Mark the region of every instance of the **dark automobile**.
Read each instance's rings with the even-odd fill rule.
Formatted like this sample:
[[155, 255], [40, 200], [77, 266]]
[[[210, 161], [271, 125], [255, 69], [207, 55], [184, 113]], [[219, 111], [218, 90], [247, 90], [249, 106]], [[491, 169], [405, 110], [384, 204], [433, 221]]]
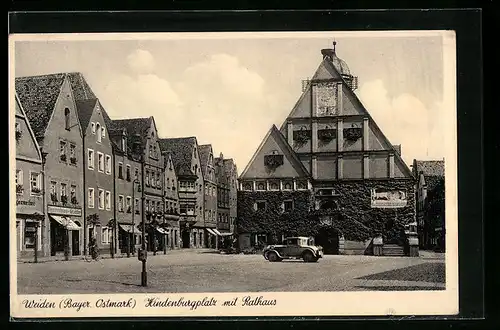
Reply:
[[320, 246], [316, 246], [310, 238], [306, 237], [289, 237], [284, 240], [282, 245], [269, 245], [264, 248], [263, 253], [264, 258], [272, 262], [279, 262], [285, 259], [302, 259], [306, 262], [316, 262], [323, 257], [323, 248]]

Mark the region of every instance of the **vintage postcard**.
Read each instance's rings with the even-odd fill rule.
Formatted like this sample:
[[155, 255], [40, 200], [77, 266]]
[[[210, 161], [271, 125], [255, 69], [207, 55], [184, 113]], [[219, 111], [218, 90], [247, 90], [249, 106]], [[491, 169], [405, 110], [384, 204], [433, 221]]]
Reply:
[[454, 31], [423, 31], [361, 32], [326, 31], [322, 32], [238, 33], [65, 34], [9, 35], [10, 67], [10, 237], [11, 317], [19, 318], [158, 316], [168, 317], [453, 315], [458, 313], [456, 74], [456, 51]]

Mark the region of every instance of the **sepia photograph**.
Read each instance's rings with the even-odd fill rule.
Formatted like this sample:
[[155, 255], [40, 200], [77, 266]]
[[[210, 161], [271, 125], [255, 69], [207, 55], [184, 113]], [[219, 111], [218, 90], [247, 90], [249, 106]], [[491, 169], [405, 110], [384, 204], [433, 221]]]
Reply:
[[412, 311], [458, 313], [457, 199], [455, 34], [448, 31], [334, 32], [103, 34], [14, 35], [10, 40], [10, 130], [11, 198], [10, 234], [11, 302], [19, 315], [63, 315], [72, 316], [125, 315], [137, 307], [140, 315], [239, 315], [283, 312], [292, 315], [314, 300], [335, 301], [335, 307], [322, 302], [320, 308], [311, 304], [304, 314], [374, 315]]

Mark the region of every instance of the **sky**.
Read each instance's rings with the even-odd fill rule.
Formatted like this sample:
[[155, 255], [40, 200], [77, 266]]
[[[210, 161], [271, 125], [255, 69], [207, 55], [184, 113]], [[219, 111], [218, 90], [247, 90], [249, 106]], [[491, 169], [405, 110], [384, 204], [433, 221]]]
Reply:
[[402, 158], [409, 167], [413, 160], [443, 159], [445, 153], [443, 141], [444, 127], [449, 109], [444, 109], [443, 96], [444, 76], [443, 41], [440, 35], [375, 37], [330, 32], [321, 34], [295, 34], [279, 35], [253, 34], [250, 38], [236, 33], [212, 38], [199, 34], [195, 37], [146, 38], [121, 40], [59, 40], [16, 41], [15, 46], [15, 77], [77, 71], [82, 73], [112, 119], [154, 116], [160, 137], [196, 136], [199, 144], [212, 144], [215, 154], [234, 159], [240, 174], [272, 125], [280, 127], [301, 95], [301, 81], [312, 76], [322, 60], [321, 48], [332, 48], [332, 41], [336, 40], [337, 55], [347, 63], [353, 75], [358, 76], [359, 88], [355, 92], [370, 114], [392, 144], [402, 144]]

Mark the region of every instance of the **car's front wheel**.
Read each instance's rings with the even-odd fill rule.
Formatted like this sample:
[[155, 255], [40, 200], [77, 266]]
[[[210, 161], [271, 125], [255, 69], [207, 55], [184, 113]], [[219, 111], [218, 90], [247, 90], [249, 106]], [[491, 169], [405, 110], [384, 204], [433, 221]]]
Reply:
[[319, 259], [315, 257], [312, 252], [308, 251], [307, 251], [303, 253], [303, 258], [304, 262], [315, 262]]
[[267, 259], [271, 262], [276, 262], [281, 261], [281, 259], [276, 252], [269, 252], [267, 255]]

